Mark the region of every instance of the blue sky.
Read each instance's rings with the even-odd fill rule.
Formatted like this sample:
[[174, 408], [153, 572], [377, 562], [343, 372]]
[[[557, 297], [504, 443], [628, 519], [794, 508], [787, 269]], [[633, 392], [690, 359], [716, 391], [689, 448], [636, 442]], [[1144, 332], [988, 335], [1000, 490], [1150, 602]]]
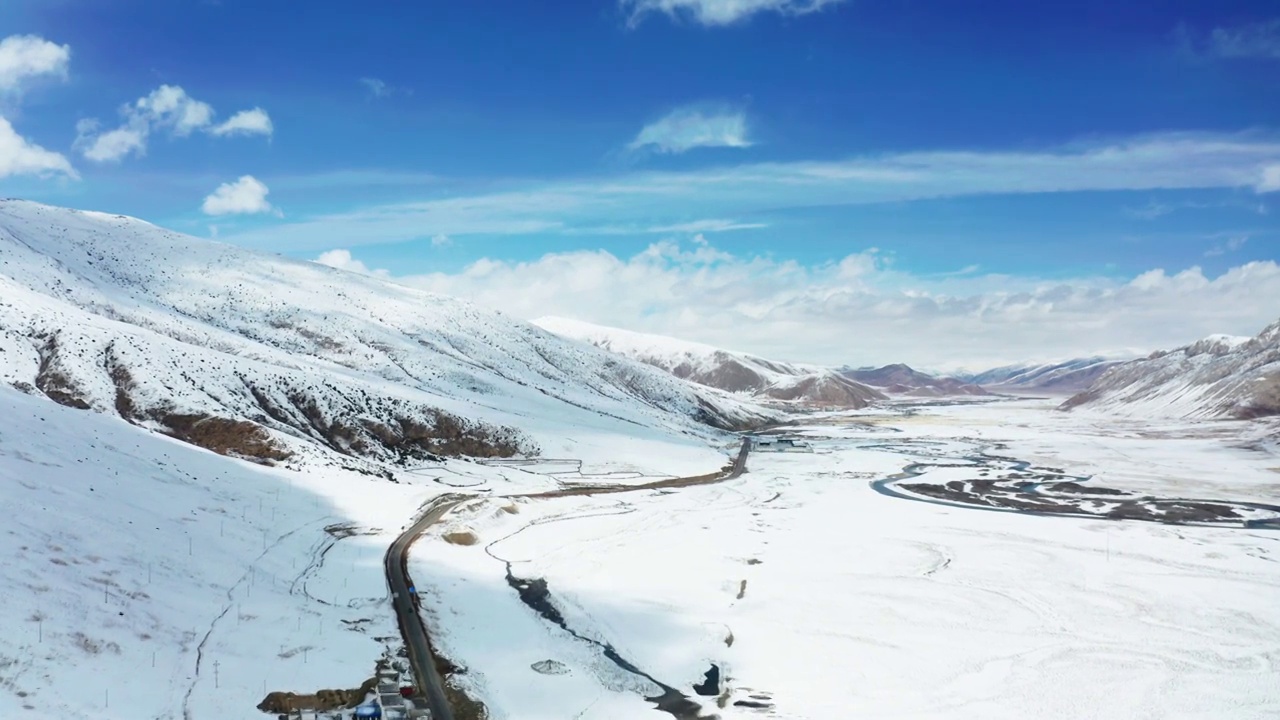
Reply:
[[[574, 2], [400, 3], [376, 10], [355, 2], [260, 0], [6, 0], [0, 14], [0, 144], [0, 195], [135, 215], [177, 230], [304, 258], [343, 258], [346, 266], [472, 297], [515, 313], [537, 315], [541, 308], [459, 281], [497, 263], [542, 277], [558, 258], [590, 258], [602, 251], [623, 265], [655, 256], [688, 283], [735, 267], [802, 268], [802, 285], [722, 309], [723, 337], [676, 302], [654, 297], [637, 304], [547, 296], [549, 312], [724, 342], [737, 318], [784, 310], [794, 294], [819, 298], [842, 261], [873, 258], [861, 292], [880, 299], [913, 304], [915, 297], [990, 299], [1013, 288], [1118, 288], [1157, 268], [1170, 277], [1192, 268], [1211, 282], [1240, 267], [1276, 268], [1280, 235], [1280, 7], [1260, 0], [1113, 2], [790, 0], [582, 0]], [[1128, 326], [1080, 351], [1142, 349], [1209, 329], [1255, 332], [1280, 303], [1268, 284], [1248, 295], [1271, 309], [1204, 313], [1158, 336], [1134, 335]], [[749, 348], [784, 353], [796, 343], [743, 339]], [[948, 359], [904, 346], [898, 352], [938, 366]], [[806, 348], [796, 353], [830, 360], [843, 349]], [[1007, 352], [1036, 354], [1031, 344]]]

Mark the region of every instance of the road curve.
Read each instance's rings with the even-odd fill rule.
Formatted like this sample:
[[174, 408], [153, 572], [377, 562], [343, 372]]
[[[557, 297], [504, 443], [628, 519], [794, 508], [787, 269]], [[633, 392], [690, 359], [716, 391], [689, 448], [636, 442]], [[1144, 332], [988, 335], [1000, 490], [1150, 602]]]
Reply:
[[[416, 539], [429, 527], [440, 520], [461, 502], [480, 496], [451, 493], [434, 498], [427, 506], [422, 515], [391, 544], [384, 558], [385, 569], [394, 609], [407, 652], [416, 686], [426, 698], [433, 720], [454, 720], [445, 691], [444, 679], [437, 669], [436, 660], [428, 633], [409, 592], [413, 584], [407, 568], [408, 550]], [[673, 478], [635, 485], [585, 485], [549, 492], [507, 495], [499, 497], [546, 498], [619, 493], [710, 484], [739, 477], [746, 469], [746, 462], [751, 446], [751, 438], [743, 438], [741, 449], [732, 464], [719, 473], [683, 478]]]

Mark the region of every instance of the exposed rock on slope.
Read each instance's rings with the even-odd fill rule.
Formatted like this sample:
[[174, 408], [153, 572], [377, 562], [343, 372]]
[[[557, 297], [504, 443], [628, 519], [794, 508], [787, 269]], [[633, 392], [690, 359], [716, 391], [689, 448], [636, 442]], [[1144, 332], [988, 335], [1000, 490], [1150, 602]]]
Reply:
[[220, 452], [273, 461], [307, 446], [378, 460], [404, 460], [437, 454], [498, 455], [535, 451], [541, 437], [562, 437], [557, 427], [608, 427], [634, 434], [707, 433], [701, 424], [734, 429], [772, 417], [753, 404], [679, 381], [643, 365], [561, 339], [536, 328], [461, 301], [322, 266], [175, 234], [136, 219], [50, 207], [24, 201], [0, 201], [0, 381], [74, 407], [110, 413]]
[[950, 377], [939, 377], [918, 371], [904, 364], [893, 364], [877, 368], [844, 368], [840, 371], [842, 375], [855, 381], [879, 388], [888, 393], [926, 397], [969, 395], [989, 395], [981, 386]]
[[1193, 418], [1253, 418], [1280, 414], [1280, 322], [1276, 322], [1251, 339], [1222, 336], [1213, 336], [1173, 351], [1159, 351], [1144, 359], [1120, 364], [1110, 369], [1087, 390], [1074, 396], [1062, 405], [1062, 409], [1094, 407], [1130, 414], [1144, 414]]
[[592, 345], [662, 369], [679, 378], [718, 389], [784, 401], [860, 409], [873, 401], [885, 399], [883, 393], [826, 368], [773, 361], [752, 355], [725, 350], [711, 346], [658, 335], [646, 334], [563, 318], [545, 317], [533, 322], [556, 334]]

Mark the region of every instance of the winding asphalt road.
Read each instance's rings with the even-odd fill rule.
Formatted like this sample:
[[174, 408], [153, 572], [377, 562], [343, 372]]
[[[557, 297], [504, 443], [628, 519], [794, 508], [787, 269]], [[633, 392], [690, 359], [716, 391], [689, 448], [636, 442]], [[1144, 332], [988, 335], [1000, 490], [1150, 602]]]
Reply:
[[408, 548], [425, 530], [470, 496], [454, 494], [447, 494], [434, 499], [419, 519], [392, 543], [384, 558], [388, 584], [392, 594], [392, 601], [417, 687], [426, 697], [432, 720], [454, 720], [444, 689], [444, 681], [435, 664], [435, 656], [426, 630], [409, 591], [412, 584], [407, 567]]
[[[459, 504], [478, 496], [452, 493], [437, 497], [426, 507], [422, 515], [391, 544], [384, 558], [385, 568], [393, 605], [417, 687], [426, 698], [433, 720], [454, 720], [445, 691], [444, 679], [437, 668], [435, 655], [428, 633], [409, 592], [413, 584], [407, 568], [408, 550], [416, 539], [429, 527], [439, 521]], [[513, 495], [505, 497], [545, 498], [609, 494], [710, 484], [737, 478], [746, 471], [746, 462], [751, 446], [751, 438], [744, 438], [739, 454], [728, 469], [719, 473], [685, 478], [673, 478], [635, 485], [587, 485], [540, 493]]]

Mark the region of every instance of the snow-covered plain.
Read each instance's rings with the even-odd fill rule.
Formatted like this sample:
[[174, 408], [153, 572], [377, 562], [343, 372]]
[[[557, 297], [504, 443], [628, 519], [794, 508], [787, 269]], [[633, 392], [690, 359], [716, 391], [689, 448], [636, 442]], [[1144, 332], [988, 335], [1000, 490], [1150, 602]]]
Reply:
[[[1105, 486], [1154, 494], [1276, 502], [1280, 497], [1280, 465], [1270, 425], [1234, 422], [1153, 424], [1089, 413], [1058, 413], [1048, 401], [1015, 401], [811, 416], [802, 432], [814, 443], [814, 453], [754, 453], [742, 478], [716, 485], [598, 497], [476, 501], [420, 542], [411, 560], [416, 581], [427, 589], [425, 612], [445, 653], [469, 670], [461, 677], [499, 718], [644, 718], [657, 712], [642, 697], [660, 694], [652, 683], [611, 663], [599, 645], [573, 637], [525, 606], [503, 578], [507, 561], [517, 579], [545, 578], [552, 602], [574, 634], [609, 646], [640, 671], [700, 701], [707, 716], [805, 718], [1259, 718], [1280, 716], [1280, 536], [1273, 531], [1035, 516], [934, 505], [880, 495], [868, 485], [915, 460], [942, 462], [1003, 442], [1002, 454], [1084, 475]], [[719, 697], [698, 697], [693, 690], [713, 663], [724, 673]], [[466, 528], [480, 538], [471, 546], [446, 543], [441, 534]], [[547, 659], [564, 664], [560, 674], [538, 673], [531, 666]]]

